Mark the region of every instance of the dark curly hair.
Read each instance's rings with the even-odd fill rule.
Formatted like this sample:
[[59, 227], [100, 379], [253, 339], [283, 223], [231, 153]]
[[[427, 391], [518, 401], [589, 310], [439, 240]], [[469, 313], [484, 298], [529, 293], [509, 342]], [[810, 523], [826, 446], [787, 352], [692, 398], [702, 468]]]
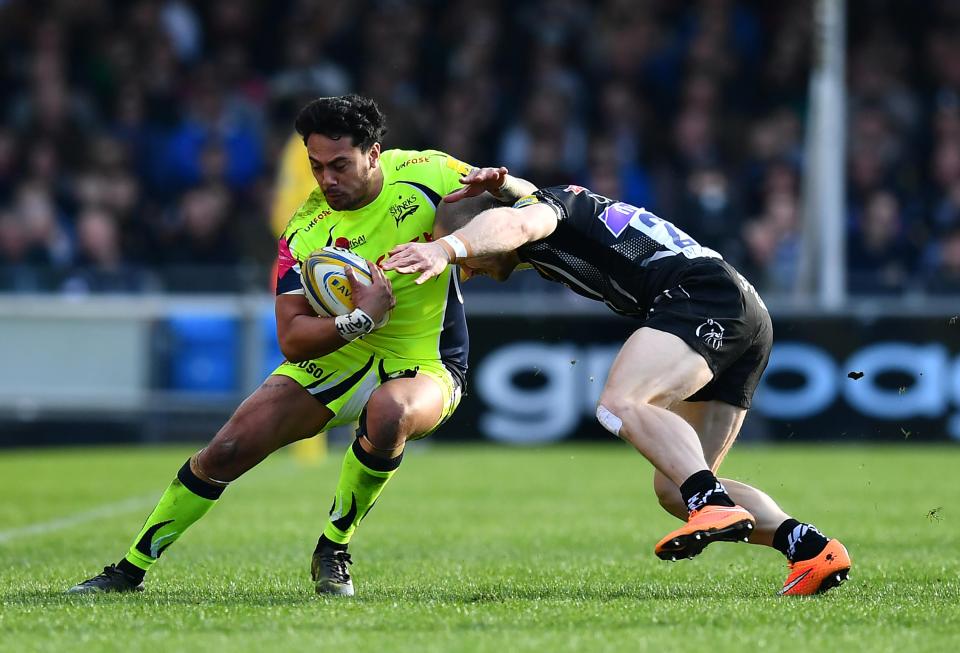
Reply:
[[350, 136], [354, 146], [359, 146], [363, 152], [368, 151], [374, 143], [382, 141], [387, 130], [385, 117], [376, 102], [372, 99], [354, 94], [319, 98], [309, 103], [301, 109], [295, 121], [295, 129], [302, 137], [305, 144], [311, 134], [318, 133], [332, 139], [338, 139], [346, 135]]

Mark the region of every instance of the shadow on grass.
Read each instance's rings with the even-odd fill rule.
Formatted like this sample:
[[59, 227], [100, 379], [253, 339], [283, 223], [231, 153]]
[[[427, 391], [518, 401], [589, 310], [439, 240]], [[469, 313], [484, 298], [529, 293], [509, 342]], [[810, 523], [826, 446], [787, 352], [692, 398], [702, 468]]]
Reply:
[[402, 601], [409, 605], [471, 605], [475, 606], [524, 603], [579, 603], [656, 602], [716, 600], [720, 597], [747, 600], [774, 598], [767, 589], [740, 585], [734, 588], [713, 583], [702, 584], [653, 582], [636, 584], [612, 584], [601, 582], [580, 584], [503, 582], [481, 583], [459, 583], [454, 588], [449, 581], [441, 580], [435, 583], [415, 585], [390, 585], [374, 582], [358, 588], [358, 595], [352, 599], [316, 596], [308, 584], [275, 587], [228, 585], [197, 585], [158, 583], [141, 593], [81, 595], [68, 595], [61, 589], [36, 589], [11, 591], [0, 594], [0, 605], [11, 608], [106, 605], [156, 607], [168, 606], [289, 607], [310, 605], [372, 607]]

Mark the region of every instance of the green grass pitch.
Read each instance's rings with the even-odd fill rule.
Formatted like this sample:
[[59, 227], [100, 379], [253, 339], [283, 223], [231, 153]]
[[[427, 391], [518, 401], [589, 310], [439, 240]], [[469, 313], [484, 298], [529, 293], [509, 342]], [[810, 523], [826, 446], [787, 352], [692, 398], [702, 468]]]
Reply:
[[0, 454], [0, 642], [1, 651], [389, 651], [805, 651], [944, 651], [960, 649], [960, 447], [746, 447], [734, 449], [721, 471], [764, 488], [799, 518], [809, 519], [846, 543], [855, 562], [850, 582], [824, 596], [801, 600], [775, 597], [786, 572], [781, 556], [772, 550], [740, 544], [715, 544], [696, 560], [669, 564], [653, 557], [652, 544], [677, 522], [659, 510], [651, 490], [649, 464], [625, 446], [612, 444], [525, 449], [478, 446], [416, 446], [351, 545], [358, 596], [347, 600], [315, 597], [308, 575], [310, 554], [326, 514], [339, 463], [339, 451], [317, 466], [303, 466], [283, 451], [230, 487], [217, 507], [164, 555], [142, 594], [68, 597], [62, 591], [120, 557], [154, 501], [191, 451], [172, 447], [8, 452]]

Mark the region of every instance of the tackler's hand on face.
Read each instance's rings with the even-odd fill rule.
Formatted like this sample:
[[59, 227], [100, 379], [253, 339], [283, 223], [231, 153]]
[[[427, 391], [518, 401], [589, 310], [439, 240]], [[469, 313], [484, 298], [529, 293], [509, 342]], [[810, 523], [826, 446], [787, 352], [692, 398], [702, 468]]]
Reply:
[[451, 261], [450, 255], [441, 242], [436, 241], [428, 243], [407, 243], [398, 245], [389, 252], [389, 257], [382, 267], [387, 270], [395, 270], [403, 274], [410, 274], [421, 273], [414, 283], [419, 285], [434, 277], [439, 276]]
[[475, 197], [486, 191], [495, 195], [503, 186], [507, 177], [508, 169], [504, 167], [488, 168], [474, 168], [459, 180], [464, 187], [450, 193], [443, 197], [444, 202], [452, 203], [470, 197]]
[[344, 267], [345, 274], [350, 284], [354, 305], [364, 311], [378, 327], [384, 324], [390, 310], [395, 306], [396, 302], [391, 283], [380, 268], [372, 263], [367, 263], [371, 272], [372, 284], [366, 285], [358, 280], [352, 268], [348, 266]]

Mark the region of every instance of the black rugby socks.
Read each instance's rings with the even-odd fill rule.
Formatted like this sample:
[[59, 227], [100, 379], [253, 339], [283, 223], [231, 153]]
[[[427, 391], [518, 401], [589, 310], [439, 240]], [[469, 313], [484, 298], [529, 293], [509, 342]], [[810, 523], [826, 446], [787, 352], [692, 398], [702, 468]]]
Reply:
[[789, 518], [780, 525], [774, 535], [772, 546], [786, 556], [790, 562], [808, 560], [820, 554], [826, 546], [829, 540], [812, 524], [802, 523], [797, 520]]
[[710, 470], [703, 470], [693, 474], [681, 484], [680, 491], [689, 512], [699, 510], [707, 505], [731, 507], [735, 506], [723, 485]]

